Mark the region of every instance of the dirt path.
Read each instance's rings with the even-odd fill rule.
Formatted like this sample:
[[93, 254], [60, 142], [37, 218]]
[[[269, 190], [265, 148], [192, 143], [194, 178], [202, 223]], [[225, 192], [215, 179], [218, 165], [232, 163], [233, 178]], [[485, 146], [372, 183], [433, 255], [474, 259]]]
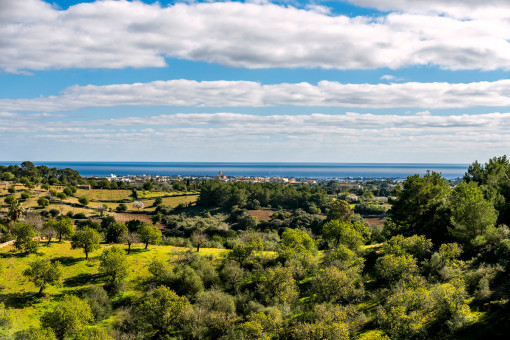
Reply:
[[14, 243], [15, 241], [16, 240], [12, 240], [7, 242], [1, 243], [0, 244], [0, 248], [2, 248], [9, 245]]

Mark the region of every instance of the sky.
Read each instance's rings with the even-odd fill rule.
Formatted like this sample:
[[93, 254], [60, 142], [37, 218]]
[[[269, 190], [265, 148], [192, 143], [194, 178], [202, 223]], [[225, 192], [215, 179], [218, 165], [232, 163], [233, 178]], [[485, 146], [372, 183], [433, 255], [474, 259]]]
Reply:
[[339, 163], [470, 163], [506, 154], [510, 147], [510, 0], [353, 0], [275, 1], [259, 0], [238, 2], [158, 1], [0, 0], [0, 161], [147, 161], [178, 162], [316, 162]]

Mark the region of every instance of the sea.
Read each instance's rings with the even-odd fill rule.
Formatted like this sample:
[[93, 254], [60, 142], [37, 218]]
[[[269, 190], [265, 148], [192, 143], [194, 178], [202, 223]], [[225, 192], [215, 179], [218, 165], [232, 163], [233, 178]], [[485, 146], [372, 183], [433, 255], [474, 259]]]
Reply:
[[[216, 176], [220, 171], [227, 176], [285, 177], [324, 179], [364, 179], [368, 178], [381, 179], [402, 179], [414, 174], [425, 174], [428, 170], [441, 173], [444, 178], [451, 179], [462, 177], [468, 169], [468, 164], [412, 163], [247, 163], [213, 162], [66, 162], [34, 161], [35, 166], [45, 165], [51, 168], [55, 167], [59, 169], [70, 168], [78, 171], [82, 177], [99, 176], [108, 176], [112, 174], [119, 176], [134, 175], [189, 176]], [[0, 165], [21, 164], [21, 162], [0, 162]]]

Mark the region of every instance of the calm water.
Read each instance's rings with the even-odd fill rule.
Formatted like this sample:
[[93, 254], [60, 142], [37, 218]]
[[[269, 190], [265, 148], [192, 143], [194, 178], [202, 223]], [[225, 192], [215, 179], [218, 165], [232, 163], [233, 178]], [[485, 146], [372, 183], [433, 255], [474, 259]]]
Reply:
[[[229, 176], [255, 176], [268, 177], [273, 176], [323, 178], [371, 177], [380, 178], [403, 178], [417, 173], [423, 174], [428, 170], [439, 172], [447, 179], [462, 177], [468, 168], [468, 164], [438, 164], [368, 163], [202, 163], [180, 162], [34, 162], [35, 165], [45, 165], [49, 167], [64, 168], [71, 168], [77, 170], [83, 176], [106, 176], [111, 174], [120, 175], [126, 175], [147, 174], [151, 175], [214, 176], [220, 171]], [[0, 162], [0, 165], [19, 164], [22, 162]]]

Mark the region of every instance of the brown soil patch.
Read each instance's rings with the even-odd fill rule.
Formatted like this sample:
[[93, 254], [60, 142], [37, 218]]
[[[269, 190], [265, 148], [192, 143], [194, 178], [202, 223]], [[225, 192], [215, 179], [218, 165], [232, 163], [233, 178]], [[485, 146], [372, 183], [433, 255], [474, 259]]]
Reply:
[[276, 211], [268, 210], [248, 210], [249, 214], [252, 216], [256, 217], [260, 220], [270, 221], [271, 217], [275, 212]]
[[371, 225], [375, 225], [377, 226], [384, 225], [385, 221], [386, 223], [386, 218], [364, 218], [364, 221]]
[[[131, 220], [137, 220], [142, 222], [146, 222], [152, 224], [152, 222], [151, 215], [145, 214], [120, 213], [112, 213], [113, 216], [117, 222], [125, 223]], [[160, 229], [164, 229], [166, 227], [160, 223], [158, 223], [154, 225]]]

